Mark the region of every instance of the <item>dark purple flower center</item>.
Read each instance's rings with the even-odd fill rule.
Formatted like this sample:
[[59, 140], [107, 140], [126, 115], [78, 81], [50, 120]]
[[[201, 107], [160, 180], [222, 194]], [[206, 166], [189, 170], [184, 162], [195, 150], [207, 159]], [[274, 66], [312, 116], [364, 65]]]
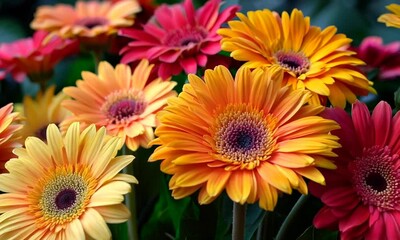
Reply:
[[264, 114], [253, 109], [245, 105], [236, 106], [232, 105], [227, 107], [224, 111], [219, 114], [216, 119], [215, 128], [211, 131], [214, 132], [215, 150], [222, 158], [222, 159], [231, 162], [244, 163], [252, 163], [247, 167], [253, 168], [257, 165], [259, 161], [268, 159], [271, 152], [275, 144], [275, 139], [273, 135], [273, 130], [275, 126], [275, 123], [270, 116], [264, 116]]
[[47, 126], [43, 127], [42, 127], [35, 132], [35, 136], [42, 140], [42, 141], [46, 140], [47, 136], [46, 137]]
[[100, 26], [108, 24], [108, 20], [104, 18], [98, 17], [90, 17], [86, 18], [80, 19], [74, 23], [77, 25], [82, 26], [83, 26], [89, 29], [91, 29], [97, 26]]
[[372, 172], [368, 174], [365, 179], [365, 183], [369, 186], [374, 190], [378, 192], [382, 192], [382, 191], [386, 190], [386, 189], [388, 185], [384, 176], [383, 177], [380, 173]]
[[300, 75], [308, 71], [310, 66], [310, 62], [309, 60], [304, 54], [296, 52], [284, 51], [279, 51], [275, 53], [275, 57], [278, 64], [283, 68], [288, 71], [293, 72], [297, 75]]
[[399, 208], [400, 200], [400, 171], [399, 167], [400, 159], [397, 154], [392, 154], [389, 147], [374, 146], [363, 151], [363, 155], [349, 164], [349, 169], [352, 176], [353, 186], [355, 190], [360, 197], [364, 204], [375, 206], [382, 211], [387, 210], [391, 210]]
[[254, 141], [255, 143], [254, 137], [258, 134], [253, 134], [251, 133], [253, 132], [244, 130], [236, 133], [234, 134], [237, 135], [233, 137], [237, 139], [233, 141], [233, 143], [235, 146], [235, 148], [243, 150], [248, 150], [252, 148]]
[[163, 40], [163, 43], [168, 46], [182, 47], [187, 46], [191, 44], [196, 44], [202, 42], [207, 36], [207, 32], [202, 28], [198, 27], [195, 27], [191, 28], [187, 28], [177, 29], [167, 33]]
[[114, 103], [109, 107], [108, 112], [111, 118], [115, 120], [119, 121], [130, 118], [131, 117], [135, 115], [140, 115], [145, 109], [146, 105], [144, 101], [131, 99], [124, 99]]
[[76, 191], [72, 189], [64, 189], [58, 193], [55, 199], [55, 203], [58, 209], [62, 210], [67, 209], [74, 205], [75, 201], [76, 201], [77, 195]]

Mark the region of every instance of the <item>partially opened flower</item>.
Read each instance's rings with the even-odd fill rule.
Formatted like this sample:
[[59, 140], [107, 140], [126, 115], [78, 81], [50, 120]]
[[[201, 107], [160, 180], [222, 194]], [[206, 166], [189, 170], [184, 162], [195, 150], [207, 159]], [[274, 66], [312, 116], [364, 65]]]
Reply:
[[48, 34], [44, 31], [36, 31], [33, 36], [28, 38], [17, 40], [13, 42], [0, 44], [0, 80], [5, 77], [6, 73], [10, 73], [17, 82], [22, 82], [27, 74], [32, 82], [45, 82], [51, 78], [55, 65], [68, 56], [75, 54], [79, 51], [79, 46], [78, 42], [70, 40], [64, 40], [59, 37], [55, 36], [48, 38]]
[[203, 67], [207, 65], [208, 56], [217, 54], [221, 50], [219, 42], [221, 38], [216, 32], [224, 22], [233, 18], [238, 7], [234, 5], [226, 8], [219, 13], [221, 2], [220, 0], [211, 0], [207, 2], [199, 9], [195, 11], [192, 0], [185, 0], [183, 3], [171, 5], [164, 4], [157, 8], [152, 19], [147, 22], [142, 29], [122, 29], [119, 34], [134, 40], [121, 50], [122, 58], [121, 62], [128, 63], [140, 60], [144, 58], [148, 59], [158, 67], [158, 75], [165, 79], [173, 75], [179, 74], [183, 70], [187, 73], [196, 73], [198, 66]]
[[37, 10], [30, 26], [34, 29], [42, 29], [56, 34], [64, 38], [79, 38], [84, 45], [88, 46], [95, 46], [107, 44], [111, 35], [115, 35], [119, 28], [130, 26], [134, 23], [134, 14], [141, 10], [140, 6], [137, 1], [129, 0], [118, 1], [114, 3], [107, 1], [95, 1], [77, 1], [75, 7], [65, 4], [58, 4], [54, 6], [40, 6]]
[[5, 106], [0, 108], [0, 173], [5, 172], [4, 164], [11, 158], [16, 156], [11, 152], [15, 148], [21, 146], [19, 138], [19, 132], [22, 126], [22, 125], [18, 124], [17, 122], [19, 114], [17, 113], [13, 113], [13, 104], [11, 103]]
[[105, 126], [110, 135], [121, 137], [129, 148], [134, 151], [140, 146], [147, 147], [149, 141], [154, 138], [153, 128], [156, 124], [155, 114], [165, 106], [168, 98], [177, 94], [173, 90], [176, 83], [168, 80], [164, 82], [161, 78], [152, 79], [148, 79], [153, 65], [149, 65], [148, 60], [143, 60], [134, 70], [132, 74], [129, 65], [119, 64], [114, 69], [108, 62], [101, 62], [98, 69], [98, 76], [90, 72], [82, 72], [82, 80], [77, 80], [77, 87], [68, 87], [64, 88], [64, 92], [74, 99], [64, 101], [63, 105], [73, 113], [72, 118], [68, 121], [77, 121], [89, 124], [93, 123], [98, 127]]
[[394, 4], [394, 3], [387, 6], [386, 7], [388, 10], [392, 12], [393, 13], [387, 13], [383, 14], [378, 18], [378, 22], [381, 22], [386, 24], [386, 26], [391, 27], [400, 28], [400, 5], [398, 4]]
[[66, 119], [71, 115], [69, 111], [65, 108], [61, 106], [62, 101], [69, 98], [68, 96], [62, 92], [60, 92], [56, 95], [54, 95], [55, 90], [55, 86], [51, 86], [44, 92], [39, 91], [35, 99], [29, 96], [25, 96], [23, 102], [23, 108], [21, 114], [24, 117], [23, 126], [21, 133], [23, 140], [30, 136], [34, 136], [39, 138], [44, 141], [46, 140], [46, 130], [48, 125], [52, 123], [57, 125]]
[[325, 179], [316, 167], [331, 168], [335, 167], [326, 157], [335, 155], [331, 150], [340, 146], [337, 142], [338, 138], [328, 133], [339, 126], [334, 121], [325, 119], [317, 115], [324, 107], [315, 105], [305, 105], [312, 95], [307, 91], [285, 87], [281, 88], [282, 72], [269, 69], [265, 71], [259, 68], [252, 71], [247, 68], [239, 68], [234, 81], [228, 69], [219, 65], [213, 70], [206, 70], [203, 80], [195, 75], [189, 74], [189, 84], [184, 85], [183, 92], [176, 98], [170, 99], [167, 106], [158, 115], [160, 123], [155, 132], [158, 138], [151, 142], [159, 146], [150, 157], [150, 161], [162, 160], [161, 171], [173, 175], [169, 183], [173, 197], [179, 199], [190, 195], [199, 190], [198, 200], [200, 204], [211, 203], [224, 189], [233, 201], [241, 204], [259, 202], [260, 207], [267, 210], [273, 210], [277, 202], [278, 196], [281, 192], [290, 194], [294, 188], [306, 195], [307, 189], [304, 177], [324, 185]]
[[311, 183], [310, 192], [321, 199], [325, 205], [314, 218], [314, 225], [318, 228], [327, 228], [339, 230], [342, 240], [373, 240], [377, 239], [384, 240], [397, 239], [400, 233], [400, 112], [392, 118], [392, 110], [389, 104], [382, 101], [376, 106], [371, 115], [366, 105], [358, 101], [353, 105], [351, 117], [343, 109], [332, 108], [328, 109], [323, 113], [324, 117], [337, 121], [342, 128], [331, 132], [339, 137], [342, 148], [335, 150], [338, 155], [335, 162], [338, 168], [334, 171], [324, 171], [323, 173], [326, 178], [326, 186], [322, 187]]
[[130, 183], [138, 183], [132, 175], [118, 173], [133, 160], [133, 156], [126, 155], [116, 156], [121, 139], [115, 137], [106, 139], [105, 127], [98, 130], [93, 125], [87, 128], [81, 133], [79, 129], [79, 123], [73, 123], [63, 138], [57, 126], [52, 123], [47, 129], [47, 143], [35, 137], [26, 138], [25, 148], [18, 148], [13, 151], [18, 156], [6, 162], [6, 167], [9, 173], [0, 174], [0, 191], [4, 192], [0, 196], [0, 239], [111, 239], [111, 234], [106, 223], [119, 223], [127, 221], [130, 215], [129, 211], [122, 203], [124, 194], [130, 192], [131, 188]]
[[281, 16], [274, 12], [266, 9], [248, 12], [247, 16], [241, 13], [236, 14], [241, 19], [228, 22], [229, 28], [221, 28], [218, 32], [222, 37], [222, 49], [231, 52], [232, 57], [241, 61], [245, 61], [244, 65], [252, 68], [278, 66], [286, 71], [283, 84], [290, 85], [296, 89], [306, 89], [312, 92], [312, 103], [325, 105], [328, 98], [332, 105], [344, 108], [347, 101], [353, 103], [358, 95], [366, 95], [370, 92], [375, 93], [375, 90], [371, 87], [372, 83], [359, 71], [355, 67], [365, 63], [354, 57], [354, 52], [345, 49], [351, 40], [343, 34], [336, 34], [336, 27], [330, 26], [322, 30], [318, 27], [310, 25], [310, 17], [304, 17], [301, 11], [294, 9], [290, 15], [284, 11]]
[[364, 38], [360, 45], [353, 50], [357, 52], [357, 56], [367, 64], [362, 66], [362, 70], [367, 74], [372, 71], [378, 70], [378, 74], [377, 78], [380, 80], [389, 80], [394, 79], [400, 76], [400, 42], [398, 41], [392, 42], [386, 45], [384, 45], [381, 37], [375, 36], [371, 36]]

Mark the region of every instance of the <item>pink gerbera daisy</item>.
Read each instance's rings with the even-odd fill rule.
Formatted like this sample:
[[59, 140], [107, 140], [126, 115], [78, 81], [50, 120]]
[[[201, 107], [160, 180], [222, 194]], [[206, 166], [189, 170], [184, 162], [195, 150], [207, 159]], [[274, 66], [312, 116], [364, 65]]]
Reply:
[[332, 119], [340, 123], [341, 129], [331, 132], [339, 137], [342, 148], [335, 150], [338, 155], [336, 159], [337, 170], [323, 172], [326, 179], [326, 187], [310, 183], [310, 192], [321, 199], [324, 205], [314, 219], [314, 225], [318, 228], [339, 229], [341, 239], [356, 240], [360, 239], [373, 240], [377, 239], [384, 240], [397, 239], [400, 235], [400, 127], [400, 112], [392, 118], [392, 110], [388, 103], [382, 101], [376, 106], [371, 116], [366, 104], [358, 102], [353, 105], [351, 118], [343, 109], [333, 108], [328, 109], [322, 114], [326, 118]]
[[398, 64], [400, 61], [400, 41], [392, 42], [386, 45], [383, 44], [383, 38], [376, 36], [369, 36], [364, 38], [359, 47], [353, 49], [357, 52], [357, 56], [367, 64], [361, 68], [367, 73], [374, 70], [378, 69], [378, 80], [389, 80], [394, 79], [400, 76], [400, 65]]
[[77, 41], [60, 39], [62, 38], [55, 36], [49, 37], [47, 32], [43, 31], [36, 31], [32, 37], [17, 40], [13, 42], [0, 44], [0, 79], [3, 79], [7, 73], [10, 73], [17, 82], [22, 82], [27, 74], [33, 82], [40, 82], [48, 80], [52, 75], [55, 65], [68, 56], [78, 53], [79, 49], [79, 45]]
[[182, 4], [167, 5], [163, 4], [155, 11], [154, 16], [144, 25], [142, 30], [138, 29], [124, 29], [120, 30], [119, 34], [134, 40], [119, 52], [123, 55], [121, 62], [127, 63], [146, 58], [158, 65], [158, 74], [164, 79], [179, 74], [183, 70], [187, 73], [196, 73], [198, 66], [204, 67], [207, 63], [208, 56], [217, 54], [220, 50], [220, 42], [221, 38], [216, 32], [223, 23], [233, 18], [238, 6], [230, 6], [226, 8], [220, 13], [218, 12], [221, 4], [221, 0], [210, 0], [203, 6], [195, 11], [192, 0], [185, 0]]

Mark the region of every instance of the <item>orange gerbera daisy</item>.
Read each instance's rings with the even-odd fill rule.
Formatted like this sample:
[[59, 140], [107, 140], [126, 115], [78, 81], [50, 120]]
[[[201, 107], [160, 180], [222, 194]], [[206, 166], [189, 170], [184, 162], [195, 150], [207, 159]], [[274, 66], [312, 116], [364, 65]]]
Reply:
[[0, 239], [111, 239], [111, 234], [106, 223], [119, 223], [127, 221], [130, 215], [129, 211], [122, 203], [124, 194], [130, 192], [131, 188], [130, 183], [138, 183], [133, 176], [125, 174], [119, 174], [120, 170], [132, 162], [134, 157], [126, 155], [116, 157], [121, 140], [117, 137], [111, 138], [105, 138], [105, 128], [96, 131], [95, 126], [90, 126], [80, 133], [79, 128], [79, 123], [73, 123], [63, 138], [57, 126], [52, 123], [47, 129], [47, 144], [35, 137], [26, 138], [25, 148], [18, 148], [13, 151], [18, 157], [10, 160], [5, 164], [9, 173], [0, 174], [0, 191], [4, 192], [0, 197]]
[[108, 1], [77, 1], [75, 7], [65, 4], [58, 4], [54, 6], [42, 6], [37, 9], [35, 16], [31, 24], [32, 29], [43, 29], [50, 32], [54, 32], [59, 35], [65, 38], [79, 38], [85, 45], [101, 45], [106, 43], [110, 35], [115, 35], [119, 28], [133, 25], [134, 21], [134, 14], [141, 10], [139, 2], [130, 0], [126, 0], [113, 3]]
[[159, 114], [160, 125], [155, 132], [158, 138], [151, 142], [159, 146], [150, 157], [150, 161], [162, 160], [161, 171], [173, 175], [169, 184], [173, 197], [182, 199], [200, 189], [198, 200], [200, 204], [211, 203], [225, 188], [228, 195], [233, 201], [241, 204], [259, 202], [260, 207], [267, 210], [273, 210], [277, 202], [278, 193], [282, 192], [290, 194], [294, 188], [304, 194], [308, 193], [304, 177], [324, 185], [324, 178], [316, 167], [335, 168], [334, 164], [326, 159], [327, 156], [335, 156], [331, 149], [341, 146], [337, 143], [338, 137], [328, 134], [331, 130], [339, 128], [335, 122], [316, 115], [325, 108], [318, 105], [305, 105], [311, 96], [310, 92], [298, 89], [294, 90], [288, 87], [281, 87], [283, 74], [275, 68], [266, 70], [258, 68], [252, 71], [248, 68], [239, 68], [234, 81], [227, 67], [219, 66], [212, 70], [206, 70], [204, 80], [194, 75], [189, 75], [189, 84], [185, 85], [182, 93], [176, 98], [169, 100], [168, 105]]
[[51, 123], [59, 124], [69, 116], [70, 116], [70, 112], [68, 110], [61, 106], [61, 102], [66, 99], [69, 97], [62, 92], [60, 92], [54, 96], [55, 86], [51, 86], [43, 93], [39, 92], [35, 100], [29, 96], [25, 96], [23, 102], [23, 109], [22, 114], [24, 117], [24, 124], [21, 133], [23, 141], [30, 136], [34, 136], [39, 138], [42, 140], [46, 140], [46, 132], [47, 126]]
[[231, 52], [232, 57], [241, 61], [247, 61], [244, 65], [253, 68], [262, 66], [267, 67], [276, 65], [285, 70], [284, 85], [291, 85], [295, 88], [310, 90], [312, 94], [311, 103], [325, 105], [327, 99], [335, 106], [345, 108], [346, 100], [352, 103], [356, 100], [356, 95], [366, 95], [370, 92], [375, 93], [371, 82], [354, 67], [365, 63], [352, 56], [356, 53], [345, 49], [352, 40], [341, 34], [336, 34], [336, 27], [330, 26], [321, 31], [318, 27], [310, 26], [310, 17], [304, 17], [301, 11], [294, 9], [290, 15], [284, 11], [281, 16], [274, 12], [265, 9], [261, 10], [248, 12], [247, 16], [241, 13], [236, 14], [241, 19], [228, 22], [230, 28], [219, 29], [218, 33], [223, 36], [222, 43], [222, 49]]
[[5, 172], [4, 164], [11, 158], [16, 156], [11, 151], [16, 147], [22, 146], [21, 145], [18, 139], [19, 137], [18, 132], [22, 125], [16, 123], [19, 113], [12, 113], [13, 109], [13, 105], [14, 104], [10, 103], [0, 109], [0, 173]]
[[150, 140], [154, 139], [153, 127], [157, 126], [155, 114], [165, 106], [168, 98], [177, 94], [172, 90], [177, 83], [168, 80], [164, 82], [160, 77], [148, 82], [153, 65], [149, 65], [148, 60], [142, 60], [134, 70], [132, 75], [129, 65], [119, 64], [114, 69], [108, 62], [100, 62], [97, 75], [87, 71], [82, 73], [83, 80], [77, 80], [77, 87], [65, 87], [63, 91], [74, 99], [64, 101], [63, 105], [73, 113], [72, 118], [68, 121], [77, 121], [89, 124], [94, 123], [97, 127], [105, 126], [109, 134], [113, 136], [119, 136], [123, 138], [128, 148], [134, 151], [140, 146], [147, 147]]
[[400, 28], [400, 5], [398, 4], [391, 4], [385, 7], [387, 8], [387, 9], [393, 13], [389, 13], [383, 14], [378, 18], [378, 22], [381, 22], [386, 24], [386, 26]]

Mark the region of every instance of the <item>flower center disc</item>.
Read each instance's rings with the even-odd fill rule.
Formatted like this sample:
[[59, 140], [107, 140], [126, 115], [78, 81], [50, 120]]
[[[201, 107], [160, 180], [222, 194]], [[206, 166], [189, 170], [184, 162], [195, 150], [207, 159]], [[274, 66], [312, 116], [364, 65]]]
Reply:
[[108, 20], [104, 18], [98, 17], [90, 17], [86, 18], [80, 19], [74, 23], [77, 25], [82, 26], [83, 26], [89, 29], [91, 29], [97, 26], [102, 26], [108, 24]]
[[196, 44], [202, 41], [206, 38], [207, 34], [205, 30], [201, 28], [197, 27], [198, 28], [194, 27], [195, 28], [187, 28], [177, 29], [168, 33], [167, 33], [162, 42], [168, 46], [181, 47], [189, 46], [191, 44]]
[[310, 66], [310, 62], [309, 60], [304, 54], [296, 52], [286, 51], [279, 51], [275, 53], [275, 58], [277, 62], [282, 68], [286, 70], [294, 73], [298, 76], [308, 71]]
[[382, 147], [376, 146], [365, 150], [362, 157], [355, 160], [349, 165], [349, 169], [352, 174], [353, 185], [357, 193], [365, 204], [372, 205], [377, 207], [382, 210], [392, 210], [400, 205], [400, 170], [398, 167], [399, 156], [396, 154], [391, 154], [389, 147]]
[[56, 205], [58, 209], [63, 210], [68, 208], [72, 206], [75, 202], [77, 198], [77, 193], [75, 190], [71, 189], [64, 189], [58, 193], [55, 199], [55, 205]]
[[102, 106], [102, 110], [109, 120], [110, 124], [121, 124], [129, 122], [133, 118], [137, 117], [144, 112], [148, 104], [145, 102], [141, 92], [137, 92], [130, 90], [126, 91], [119, 91], [107, 96], [106, 101]]
[[58, 225], [72, 221], [80, 216], [85, 210], [94, 191], [97, 181], [91, 177], [89, 169], [78, 166], [61, 166], [46, 173], [41, 180], [40, 178], [35, 187], [28, 196], [31, 202], [30, 209], [35, 216], [37, 216], [37, 223], [39, 227], [51, 228]]
[[217, 154], [218, 158], [225, 162], [233, 163], [235, 165], [241, 165], [245, 168], [251, 169], [259, 165], [260, 160], [261, 161], [267, 160], [274, 148], [276, 141], [274, 137], [274, 133], [276, 122], [269, 114], [266, 118], [263, 112], [257, 111], [246, 105], [230, 105], [217, 116], [215, 124], [212, 130], [211, 130], [214, 134], [213, 138], [215, 142], [215, 151]]

